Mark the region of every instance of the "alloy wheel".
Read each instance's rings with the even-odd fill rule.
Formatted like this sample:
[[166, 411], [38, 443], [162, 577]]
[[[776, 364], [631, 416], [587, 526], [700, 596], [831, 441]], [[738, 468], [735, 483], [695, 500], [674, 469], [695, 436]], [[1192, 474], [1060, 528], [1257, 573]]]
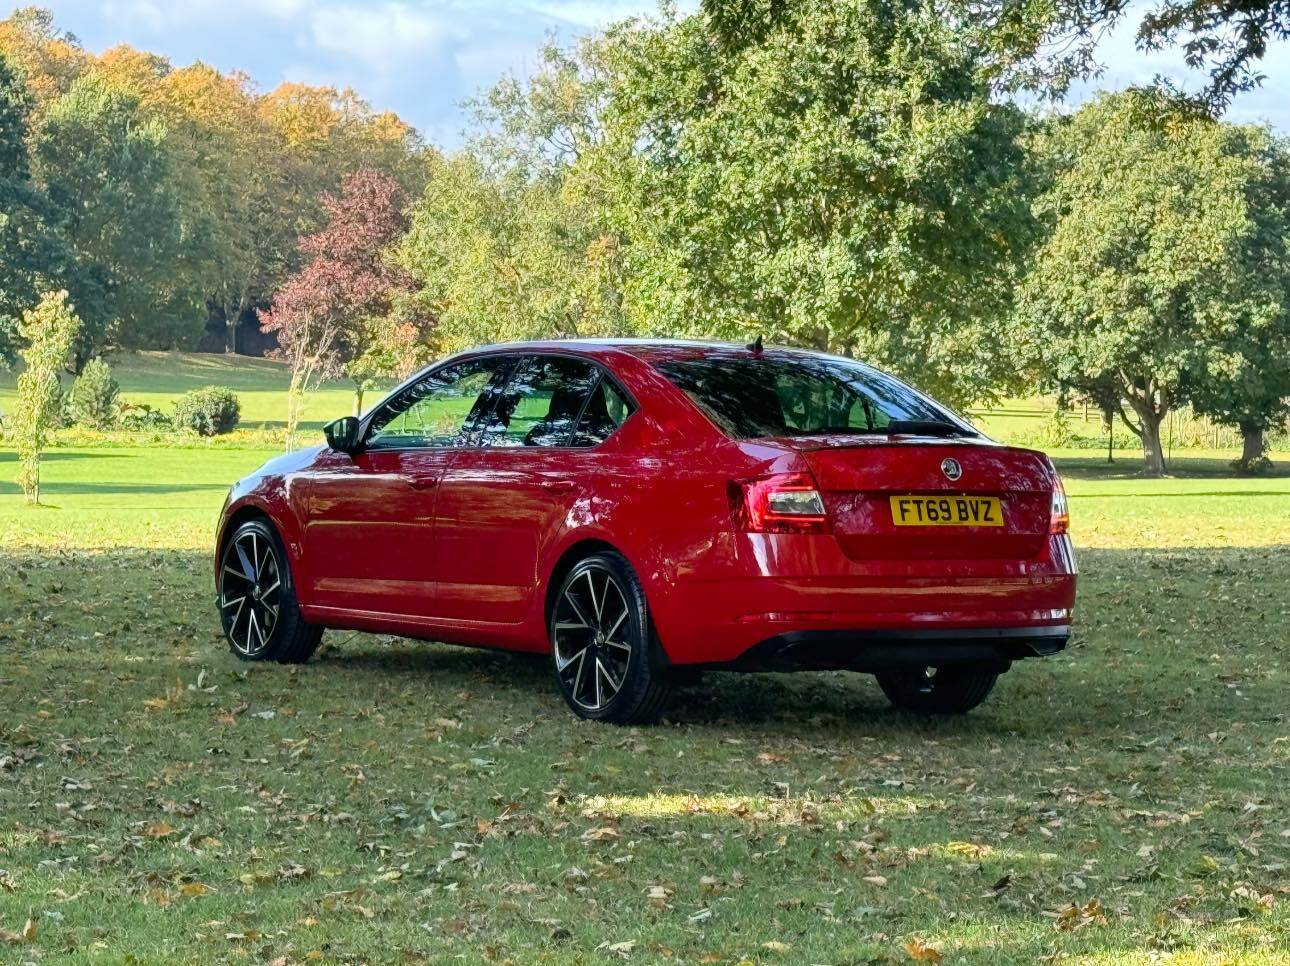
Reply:
[[587, 712], [598, 712], [605, 708], [622, 689], [632, 658], [635, 629], [628, 597], [613, 575], [603, 567], [591, 566], [565, 587], [556, 604], [552, 626], [552, 638], [556, 670], [572, 701]]
[[228, 638], [236, 650], [249, 657], [258, 654], [268, 645], [279, 618], [282, 588], [282, 570], [276, 549], [266, 535], [252, 528], [238, 534], [226, 547], [221, 564], [220, 587], [220, 612]]

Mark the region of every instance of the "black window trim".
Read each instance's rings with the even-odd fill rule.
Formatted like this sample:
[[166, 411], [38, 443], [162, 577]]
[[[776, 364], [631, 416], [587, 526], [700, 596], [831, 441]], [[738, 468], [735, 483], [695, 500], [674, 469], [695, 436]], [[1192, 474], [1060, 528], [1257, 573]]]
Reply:
[[[639, 402], [614, 374], [593, 357], [581, 353], [561, 350], [505, 348], [500, 347], [491, 351], [458, 353], [412, 375], [396, 386], [366, 414], [361, 417], [359, 437], [366, 445], [371, 426], [377, 415], [402, 392], [452, 366], [472, 361], [500, 358], [501, 364], [483, 392], [494, 395], [486, 413], [489, 419], [503, 389], [507, 387], [518, 363], [526, 356], [551, 356], [574, 359], [592, 366], [599, 375], [592, 387], [592, 392], [605, 379], [628, 404], [629, 410], [622, 423], [606, 438], [592, 446], [494, 447], [482, 447], [477, 433], [481, 419], [472, 420], [469, 426], [463, 428], [462, 436], [468, 441], [463, 445], [434, 447], [422, 445], [379, 448], [373, 451], [387, 453], [437, 451], [457, 452], [488, 449], [505, 450], [568, 450], [582, 452], [594, 451], [607, 442], [641, 409]], [[570, 434], [570, 441], [580, 422], [591, 397], [590, 391]]]

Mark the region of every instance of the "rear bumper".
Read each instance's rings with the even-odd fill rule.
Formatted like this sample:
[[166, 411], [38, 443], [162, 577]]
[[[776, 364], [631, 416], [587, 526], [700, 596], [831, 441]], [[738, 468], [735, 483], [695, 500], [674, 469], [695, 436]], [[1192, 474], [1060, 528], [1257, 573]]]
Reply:
[[897, 668], [932, 667], [967, 664], [1005, 669], [1014, 660], [1051, 655], [1064, 649], [1070, 636], [1068, 624], [1034, 627], [884, 630], [827, 630], [783, 633], [766, 639], [748, 649], [735, 660], [718, 666], [733, 670], [768, 671], [803, 670], [851, 670], [871, 672]]
[[[655, 623], [669, 661], [675, 665], [730, 666], [776, 648], [764, 642], [825, 641], [862, 642], [874, 656], [879, 645], [898, 650], [941, 640], [959, 647], [945, 657], [972, 654], [960, 646], [969, 642], [985, 656], [1013, 661], [1016, 647], [1006, 641], [1065, 636], [1073, 619], [1077, 578], [1074, 555], [1066, 535], [1052, 536], [1043, 553], [1031, 560], [891, 560], [855, 561], [843, 557], [832, 538], [770, 534], [723, 569], [689, 566], [668, 584], [647, 588]], [[993, 636], [998, 646], [991, 650], [985, 646]], [[815, 645], [811, 651], [831, 650]]]

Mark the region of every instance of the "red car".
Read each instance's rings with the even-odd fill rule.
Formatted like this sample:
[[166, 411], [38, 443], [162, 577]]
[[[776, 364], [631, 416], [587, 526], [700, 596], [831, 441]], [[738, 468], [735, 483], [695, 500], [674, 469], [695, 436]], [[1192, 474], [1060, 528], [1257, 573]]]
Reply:
[[233, 487], [222, 513], [216, 555], [219, 614], [234, 653], [248, 660], [306, 661], [326, 628], [344, 628], [552, 655], [555, 683], [576, 715], [609, 722], [641, 722], [658, 716], [674, 684], [702, 670], [848, 669], [874, 673], [887, 696], [902, 709], [935, 713], [964, 712], [980, 703], [1013, 660], [1056, 653], [1066, 645], [1077, 583], [1065, 494], [1051, 462], [1042, 453], [997, 444], [941, 406], [890, 376], [852, 360], [804, 351], [697, 342], [609, 340], [496, 345], [457, 355], [408, 379], [362, 418], [346, 417], [326, 426], [327, 445], [276, 458]]

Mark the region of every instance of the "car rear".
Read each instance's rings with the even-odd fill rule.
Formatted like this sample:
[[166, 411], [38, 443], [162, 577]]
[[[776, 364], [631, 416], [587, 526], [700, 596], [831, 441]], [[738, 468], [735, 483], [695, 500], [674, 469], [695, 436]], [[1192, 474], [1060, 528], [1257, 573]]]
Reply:
[[809, 353], [741, 351], [732, 347], [658, 359], [655, 365], [721, 433], [716, 473], [726, 475], [729, 531], [715, 540], [702, 566], [690, 566], [664, 609], [666, 618], [684, 612], [685, 620], [667, 620], [666, 648], [676, 662], [758, 668], [850, 668], [872, 672], [890, 668], [971, 665], [1004, 669], [1015, 659], [1054, 653], [1066, 644], [1074, 602], [1076, 573], [1064, 489], [1050, 461], [1042, 453], [992, 442], [949, 411], [894, 379], [858, 363]]

